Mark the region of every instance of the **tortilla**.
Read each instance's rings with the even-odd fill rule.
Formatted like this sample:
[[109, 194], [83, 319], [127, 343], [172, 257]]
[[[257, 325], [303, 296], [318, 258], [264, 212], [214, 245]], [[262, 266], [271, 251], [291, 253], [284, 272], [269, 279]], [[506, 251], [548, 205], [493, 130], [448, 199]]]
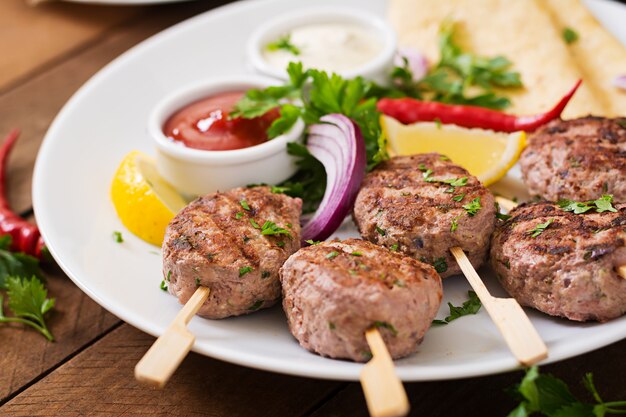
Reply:
[[[553, 22], [549, 13], [534, 0], [389, 0], [389, 20], [397, 32], [400, 46], [413, 47], [425, 53], [430, 63], [435, 63], [439, 60], [437, 36], [441, 22], [448, 18], [456, 22], [455, 31], [455, 41], [463, 48], [479, 55], [488, 56], [503, 55], [513, 62], [513, 68], [520, 73], [525, 88], [506, 90], [505, 94], [512, 100], [512, 106], [506, 111], [517, 114], [534, 114], [550, 108], [583, 76]], [[608, 110], [605, 104], [597, 98], [591, 85], [583, 84], [563, 114], [564, 118], [572, 118], [589, 114], [604, 115]]]
[[579, 34], [578, 40], [568, 45], [569, 49], [584, 77], [585, 81], [595, 89], [606, 102], [608, 112], [606, 116], [621, 116], [626, 115], [626, 91], [617, 89], [612, 83], [617, 75], [626, 75], [626, 48], [610, 33], [605, 29], [579, 0], [544, 0], [541, 4], [550, 14], [560, 34], [567, 26]]

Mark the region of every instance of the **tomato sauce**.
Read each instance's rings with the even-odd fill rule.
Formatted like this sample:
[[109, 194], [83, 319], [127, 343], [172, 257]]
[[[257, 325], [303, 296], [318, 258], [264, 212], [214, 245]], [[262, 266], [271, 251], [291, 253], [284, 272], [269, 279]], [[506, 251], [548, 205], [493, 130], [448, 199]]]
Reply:
[[190, 148], [215, 151], [241, 149], [257, 145], [268, 140], [267, 130], [273, 121], [280, 116], [278, 109], [274, 109], [259, 117], [253, 119], [235, 118], [230, 119], [228, 115], [233, 110], [236, 103], [244, 96], [245, 92], [241, 91], [235, 91], [217, 94], [192, 103], [174, 113], [166, 122], [163, 128], [165, 135], [172, 140], [179, 141]]

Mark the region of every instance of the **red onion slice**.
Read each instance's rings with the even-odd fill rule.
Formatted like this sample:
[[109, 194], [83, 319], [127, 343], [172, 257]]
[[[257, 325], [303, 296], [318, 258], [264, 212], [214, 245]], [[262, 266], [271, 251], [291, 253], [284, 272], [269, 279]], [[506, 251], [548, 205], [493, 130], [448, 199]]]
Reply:
[[408, 67], [412, 74], [414, 81], [419, 81], [427, 75], [429, 67], [427, 59], [420, 51], [414, 48], [406, 47], [402, 47], [398, 49], [394, 58], [394, 65], [397, 66], [402, 67], [404, 64], [403, 58], [407, 60]]
[[306, 240], [324, 240], [334, 233], [352, 209], [355, 200], [366, 170], [366, 155], [365, 146], [359, 126], [346, 116], [339, 114], [329, 114], [320, 119], [321, 123], [310, 126], [308, 131], [307, 148], [311, 154], [323, 164], [327, 175], [327, 181], [325, 193], [319, 207], [302, 229], [302, 239], [303, 245]]

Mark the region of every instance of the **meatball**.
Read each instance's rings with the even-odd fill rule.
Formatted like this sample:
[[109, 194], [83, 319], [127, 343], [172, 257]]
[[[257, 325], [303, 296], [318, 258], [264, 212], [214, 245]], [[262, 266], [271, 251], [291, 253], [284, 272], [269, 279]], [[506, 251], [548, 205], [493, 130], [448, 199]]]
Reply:
[[564, 211], [555, 204], [542, 202], [522, 205], [510, 212], [511, 218], [497, 227], [492, 240], [491, 263], [502, 285], [520, 304], [532, 307], [550, 315], [566, 317], [571, 320], [580, 321], [594, 320], [605, 321], [621, 316], [626, 312], [626, 281], [617, 274], [616, 267], [626, 264], [626, 204], [615, 204], [616, 212], [599, 213], [590, 211], [584, 214], [576, 214]]
[[354, 219], [363, 238], [386, 247], [396, 249], [419, 260], [432, 264], [443, 278], [460, 273], [460, 269], [449, 251], [451, 247], [458, 246], [464, 250], [474, 267], [478, 268], [485, 260], [489, 246], [490, 238], [495, 226], [496, 214], [494, 198], [490, 191], [463, 168], [451, 162], [444, 156], [434, 153], [409, 156], [395, 157], [381, 164], [365, 177], [354, 207]]
[[283, 288], [283, 307], [287, 316], [290, 331], [304, 348], [326, 357], [350, 359], [359, 362], [367, 361], [371, 356], [364, 334], [370, 327], [378, 327], [393, 358], [400, 358], [415, 352], [438, 309], [442, 298], [442, 286], [440, 278], [431, 266], [361, 239], [348, 239], [344, 241], [328, 241], [301, 249], [289, 258], [280, 271], [280, 277]]
[[175, 216], [167, 228], [163, 245], [163, 273], [170, 293], [178, 297], [181, 303], [186, 303], [199, 285], [210, 288], [210, 295], [197, 314], [214, 319], [245, 314], [273, 305], [280, 297], [279, 269], [287, 258], [300, 248], [300, 227], [301, 201], [282, 194], [273, 194], [268, 187], [238, 188], [227, 192], [210, 194], [196, 199]]
[[605, 194], [612, 194], [617, 202], [626, 202], [626, 118], [614, 119], [595, 117], [586, 117], [565, 121], [559, 120], [553, 121], [529, 136], [528, 145], [521, 155], [520, 162], [523, 178], [531, 194], [536, 195], [550, 201], [557, 201], [561, 199], [583, 200], [594, 200]]

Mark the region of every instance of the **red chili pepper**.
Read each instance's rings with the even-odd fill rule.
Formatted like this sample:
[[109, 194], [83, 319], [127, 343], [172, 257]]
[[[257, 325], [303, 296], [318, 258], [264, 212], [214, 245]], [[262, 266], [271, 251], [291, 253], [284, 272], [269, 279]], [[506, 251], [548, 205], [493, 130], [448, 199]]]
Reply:
[[42, 260], [45, 245], [37, 227], [23, 219], [11, 210], [6, 195], [6, 168], [9, 154], [15, 142], [19, 136], [19, 130], [15, 129], [8, 134], [0, 148], [0, 235], [10, 234], [12, 238], [11, 250], [25, 253], [36, 257]]
[[534, 130], [552, 120], [558, 118], [580, 85], [583, 80], [578, 80], [575, 86], [548, 112], [529, 116], [517, 116], [481, 107], [462, 105], [454, 105], [435, 102], [426, 102], [408, 98], [392, 99], [384, 98], [378, 101], [377, 108], [384, 114], [392, 117], [405, 124], [423, 121], [439, 121], [445, 124], [452, 124], [469, 128], [481, 128], [504, 132], [511, 132], [523, 130], [529, 132]]

